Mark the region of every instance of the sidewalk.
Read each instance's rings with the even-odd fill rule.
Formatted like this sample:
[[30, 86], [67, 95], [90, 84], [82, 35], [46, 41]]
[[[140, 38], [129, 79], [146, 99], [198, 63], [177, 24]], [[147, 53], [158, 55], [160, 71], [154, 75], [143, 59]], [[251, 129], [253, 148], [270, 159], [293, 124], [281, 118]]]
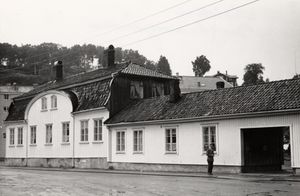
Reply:
[[194, 177], [209, 178], [226, 179], [230, 180], [253, 181], [285, 181], [300, 182], [300, 176], [296, 176], [290, 173], [241, 173], [237, 174], [221, 173], [216, 173], [213, 175], [208, 175], [205, 173], [195, 173], [173, 172], [165, 172], [143, 171], [136, 171], [116, 170], [94, 169], [69, 168], [55, 168], [33, 167], [14, 167], [0, 166], [0, 170], [3, 169], [11, 169], [30, 170], [45, 171], [68, 172], [74, 172], [97, 173], [119, 174], [136, 175], [144, 175], [163, 176], [186, 177]]

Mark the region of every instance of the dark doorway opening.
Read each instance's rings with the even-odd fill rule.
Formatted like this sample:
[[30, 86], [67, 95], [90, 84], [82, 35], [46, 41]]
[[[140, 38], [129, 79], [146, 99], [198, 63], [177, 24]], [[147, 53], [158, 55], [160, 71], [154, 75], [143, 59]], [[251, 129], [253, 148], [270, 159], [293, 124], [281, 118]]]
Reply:
[[241, 129], [242, 143], [242, 172], [268, 172], [287, 171], [291, 170], [290, 155], [290, 142], [289, 138], [290, 134], [289, 127], [267, 127], [265, 128], [261, 128]]

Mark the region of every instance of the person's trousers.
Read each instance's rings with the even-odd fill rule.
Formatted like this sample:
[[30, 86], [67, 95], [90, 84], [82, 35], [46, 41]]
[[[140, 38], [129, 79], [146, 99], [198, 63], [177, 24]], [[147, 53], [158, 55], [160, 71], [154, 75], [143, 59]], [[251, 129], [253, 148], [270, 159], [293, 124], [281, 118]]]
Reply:
[[208, 164], [208, 173], [211, 174], [213, 169], [213, 161], [211, 160], [207, 160]]

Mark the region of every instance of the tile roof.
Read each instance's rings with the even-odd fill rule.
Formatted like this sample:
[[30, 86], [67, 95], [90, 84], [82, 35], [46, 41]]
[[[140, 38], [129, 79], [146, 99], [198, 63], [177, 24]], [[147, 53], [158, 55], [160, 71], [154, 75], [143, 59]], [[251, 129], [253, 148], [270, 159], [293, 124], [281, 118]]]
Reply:
[[205, 117], [224, 116], [234, 114], [250, 114], [256, 112], [262, 112], [300, 109], [300, 79], [293, 79], [289, 80], [276, 81], [258, 85], [237, 87], [233, 88], [228, 88], [216, 90], [210, 90], [191, 93], [183, 94], [178, 102], [174, 103], [168, 102], [169, 96], [164, 96], [136, 101], [117, 114], [112, 117], [105, 122], [107, 124], [128, 123], [132, 122], [145, 121], [161, 120]]
[[134, 64], [128, 63], [124, 63], [108, 68], [104, 69], [100, 69], [93, 71], [75, 75], [67, 78], [60, 82], [53, 81], [43, 84], [28, 92], [20, 96], [15, 98], [13, 103], [10, 108], [9, 114], [6, 120], [7, 121], [25, 120], [24, 119], [25, 110], [28, 104], [37, 94], [51, 90], [61, 90], [74, 93], [76, 95], [78, 102], [77, 106], [73, 111], [81, 111], [105, 106], [107, 100], [109, 96], [110, 90], [110, 83], [112, 79], [112, 74], [120, 73], [124, 74], [146, 76], [173, 79], [172, 77], [161, 74], [145, 68], [141, 66]]
[[170, 76], [154, 71], [141, 66], [136, 64], [131, 64], [125, 68], [121, 71], [121, 73], [126, 74], [142, 76], [153, 77], [159, 78], [172, 79], [177, 79], [174, 77]]

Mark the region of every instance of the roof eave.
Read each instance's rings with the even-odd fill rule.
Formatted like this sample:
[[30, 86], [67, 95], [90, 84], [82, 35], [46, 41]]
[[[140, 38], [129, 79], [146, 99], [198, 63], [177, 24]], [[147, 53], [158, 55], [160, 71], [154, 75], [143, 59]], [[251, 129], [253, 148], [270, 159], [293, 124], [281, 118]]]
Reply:
[[131, 125], [142, 125], [140, 124], [147, 125], [152, 125], [161, 123], [166, 124], [183, 123], [192, 122], [203, 121], [224, 120], [228, 119], [245, 118], [250, 118], [266, 116], [275, 116], [284, 114], [287, 115], [295, 114], [300, 113], [300, 108], [296, 109], [285, 110], [267, 111], [261, 112], [245, 113], [235, 114], [221, 115], [209, 116], [205, 116], [190, 118], [167, 119], [161, 120], [142, 121], [130, 122], [125, 122], [109, 124], [103, 123], [108, 127], [117, 127]]

